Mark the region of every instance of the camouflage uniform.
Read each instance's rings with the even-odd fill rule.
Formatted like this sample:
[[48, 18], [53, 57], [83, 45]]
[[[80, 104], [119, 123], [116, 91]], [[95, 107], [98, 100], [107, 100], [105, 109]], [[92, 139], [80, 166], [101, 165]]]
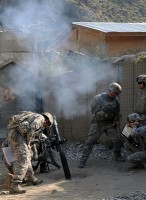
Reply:
[[31, 144], [31, 139], [36, 135], [41, 135], [44, 128], [43, 123], [44, 125], [45, 120], [44, 116], [40, 114], [29, 112], [23, 112], [24, 116], [20, 118], [20, 115], [14, 115], [14, 116], [10, 118], [8, 128], [9, 132], [8, 133], [8, 140], [10, 144], [11, 145], [15, 160], [13, 164], [13, 168], [14, 176], [12, 180], [12, 184], [13, 192], [20, 193], [27, 192], [23, 190], [22, 190], [20, 186], [19, 185], [22, 181], [25, 176], [35, 185], [40, 183], [41, 181], [38, 180], [34, 175], [31, 162], [31, 152], [29, 148], [27, 147]]
[[[12, 174], [13, 174], [13, 163], [9, 163], [9, 165], [7, 162], [4, 154], [2, 154], [2, 160], [4, 164], [8, 170], [9, 173]], [[7, 139], [5, 139], [2, 144], [1, 147], [2, 148], [8, 147], [9, 145], [9, 143]], [[3, 152], [2, 151], [2, 153], [3, 153]]]
[[135, 112], [139, 114], [142, 120], [141, 123], [142, 125], [146, 125], [146, 75], [142, 74], [143, 75], [139, 75], [136, 80], [138, 84], [141, 83], [139, 84], [143, 83], [142, 89], [141, 87], [140, 87], [137, 94], [136, 104], [135, 108]]
[[139, 168], [144, 167], [143, 164], [146, 160], [146, 126], [139, 126], [141, 127], [133, 128], [132, 129], [132, 137], [135, 141], [136, 145], [137, 143], [137, 148], [134, 147], [134, 146], [127, 142], [125, 146], [125, 150], [127, 151], [127, 156], [128, 154], [127, 158], [128, 162], [132, 163], [134, 165], [130, 168]]
[[120, 128], [120, 106], [117, 96], [116, 98], [112, 98], [108, 93], [101, 93], [94, 97], [90, 105], [91, 105], [91, 111], [94, 116], [93, 120], [92, 120], [88, 138], [86, 142], [80, 162], [81, 166], [78, 167], [82, 168], [82, 162], [84, 165], [89, 156], [94, 145], [100, 137], [104, 132], [110, 137], [113, 143], [113, 144], [115, 159], [117, 158], [117, 159], [121, 157], [121, 153]]
[[138, 113], [143, 120], [141, 123], [142, 125], [146, 125], [146, 90], [139, 89], [138, 91], [136, 105], [135, 109], [136, 113]]

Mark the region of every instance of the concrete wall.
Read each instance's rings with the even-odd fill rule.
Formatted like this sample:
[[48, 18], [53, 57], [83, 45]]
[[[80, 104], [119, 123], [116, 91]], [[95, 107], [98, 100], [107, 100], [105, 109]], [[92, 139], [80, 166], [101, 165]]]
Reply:
[[[31, 50], [32, 49], [33, 49], [34, 40], [33, 36], [29, 35], [31, 36], [29, 37], [22, 33], [19, 33], [20, 36], [18, 38], [18, 33], [14, 32], [10, 32], [9, 31], [5, 32], [0, 32], [0, 53], [9, 52], [27, 52]], [[29, 47], [28, 49], [28, 45], [29, 43]]]

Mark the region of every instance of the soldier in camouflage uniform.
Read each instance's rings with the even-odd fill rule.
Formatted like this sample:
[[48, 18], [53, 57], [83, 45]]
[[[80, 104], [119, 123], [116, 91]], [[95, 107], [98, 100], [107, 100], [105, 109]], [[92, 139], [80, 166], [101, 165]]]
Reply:
[[146, 125], [146, 75], [139, 75], [136, 80], [138, 84], [139, 89], [137, 95], [136, 105], [135, 108], [135, 112], [139, 114], [141, 118], [142, 121], [141, 122], [142, 125]]
[[91, 126], [89, 131], [89, 135], [84, 147], [82, 156], [80, 160], [79, 168], [84, 168], [87, 160], [89, 156], [94, 145], [103, 133], [106, 133], [111, 139], [113, 143], [115, 161], [124, 161], [121, 157], [121, 150], [120, 129], [120, 105], [117, 96], [122, 92], [122, 88], [121, 87], [118, 83], [114, 82], [109, 85], [108, 92], [106, 93], [102, 93], [95, 96], [91, 102], [90, 106], [91, 108], [91, 113], [95, 115], [91, 123]]
[[124, 144], [127, 155], [127, 161], [133, 165], [128, 168], [130, 169], [140, 169], [145, 167], [144, 164], [146, 160], [146, 126], [140, 125], [140, 123], [141, 119], [139, 114], [135, 113], [131, 113], [127, 118], [127, 124], [131, 129], [130, 133], [130, 137], [129, 140], [126, 140], [125, 144]]
[[31, 162], [30, 146], [31, 140], [35, 135], [39, 135], [43, 133], [44, 128], [51, 126], [53, 122], [53, 118], [51, 114], [49, 113], [38, 114], [36, 113], [24, 111], [21, 114], [12, 116], [9, 121], [8, 128], [8, 141], [12, 147], [12, 149], [14, 156], [15, 160], [13, 164], [13, 171], [14, 177], [13, 177], [10, 189], [10, 193], [25, 193], [26, 191], [21, 186], [21, 184], [25, 176], [34, 185], [39, 185], [42, 181], [43, 180], [38, 180], [34, 175]]

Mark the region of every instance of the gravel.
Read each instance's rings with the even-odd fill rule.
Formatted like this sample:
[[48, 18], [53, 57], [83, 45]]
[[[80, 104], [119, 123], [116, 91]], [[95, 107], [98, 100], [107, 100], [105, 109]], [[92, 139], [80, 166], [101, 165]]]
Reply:
[[146, 200], [146, 193], [141, 192], [137, 191], [133, 192], [127, 195], [119, 195], [114, 197], [110, 197], [102, 200]]
[[[83, 150], [84, 144], [79, 142], [67, 142], [64, 146], [64, 148], [67, 159], [72, 160], [79, 160], [81, 157]], [[89, 157], [89, 159], [103, 159], [108, 160], [108, 161], [113, 159], [113, 149], [109, 149], [103, 145], [101, 144], [95, 144]], [[126, 157], [125, 151], [122, 148], [122, 156], [125, 157]]]

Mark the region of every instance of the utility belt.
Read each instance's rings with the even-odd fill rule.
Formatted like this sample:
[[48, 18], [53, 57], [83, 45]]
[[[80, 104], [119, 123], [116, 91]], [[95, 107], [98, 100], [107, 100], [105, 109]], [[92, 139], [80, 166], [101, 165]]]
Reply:
[[98, 119], [95, 117], [94, 117], [91, 122], [92, 123], [105, 124], [113, 124], [115, 122], [113, 118], [112, 120], [108, 118], [106, 119]]
[[97, 116], [96, 119], [97, 122], [106, 122], [113, 123], [114, 121], [114, 116], [106, 115], [108, 116], [106, 116], [102, 118]]
[[99, 124], [105, 124], [106, 126], [106, 123], [108, 127], [109, 124], [114, 124], [114, 121], [112, 120], [113, 121], [109, 120], [97, 120], [95, 121]]
[[101, 111], [96, 112], [91, 122], [92, 123], [99, 123], [97, 124], [102, 123], [100, 124], [104, 123], [108, 123], [106, 124], [110, 123], [110, 124], [114, 123], [115, 119], [115, 114], [113, 113], [107, 113], [101, 110]]

